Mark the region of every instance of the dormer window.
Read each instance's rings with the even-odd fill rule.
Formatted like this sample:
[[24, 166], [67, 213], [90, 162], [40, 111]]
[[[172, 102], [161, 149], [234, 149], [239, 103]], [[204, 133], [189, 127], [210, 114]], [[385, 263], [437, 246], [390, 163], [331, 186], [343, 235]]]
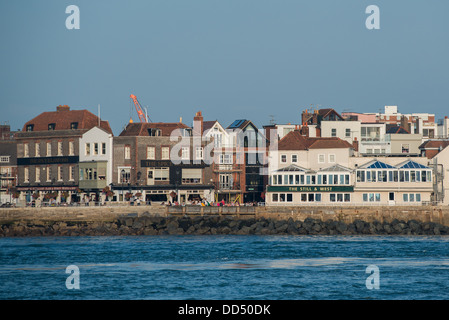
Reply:
[[78, 122], [73, 122], [70, 124], [70, 128], [73, 130], [78, 129]]
[[33, 131], [34, 127], [34, 124], [29, 124], [28, 126], [27, 124], [26, 131], [30, 132]]
[[148, 131], [149, 136], [161, 136], [161, 130], [159, 129], [155, 129], [149, 128]]
[[55, 130], [56, 124], [55, 123], [52, 123], [48, 124], [48, 129], [49, 131], [54, 130]]

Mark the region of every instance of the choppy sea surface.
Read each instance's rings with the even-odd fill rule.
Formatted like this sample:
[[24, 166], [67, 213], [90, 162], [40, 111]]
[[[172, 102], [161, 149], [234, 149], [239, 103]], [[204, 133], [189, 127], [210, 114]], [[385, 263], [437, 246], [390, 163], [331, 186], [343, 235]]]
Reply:
[[[209, 299], [216, 300], [292, 300], [339, 299], [430, 300], [449, 299], [449, 237], [412, 236], [217, 236], [137, 236], [115, 237], [60, 237], [0, 238], [0, 299], [29, 299], [38, 300], [69, 299], [134, 300], [138, 299], [161, 300]], [[67, 266], [76, 266], [80, 273], [70, 273]]]

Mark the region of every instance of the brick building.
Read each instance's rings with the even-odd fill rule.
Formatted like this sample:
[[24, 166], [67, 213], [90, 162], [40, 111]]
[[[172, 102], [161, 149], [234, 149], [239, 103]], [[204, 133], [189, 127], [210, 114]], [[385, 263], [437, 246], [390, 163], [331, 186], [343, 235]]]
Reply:
[[[206, 143], [202, 141], [194, 141], [192, 128], [180, 122], [175, 123], [129, 123], [123, 131], [113, 141], [113, 158], [114, 158], [112, 187], [117, 201], [126, 201], [131, 195], [147, 202], [178, 202], [183, 203], [202, 200], [213, 201], [213, 186], [211, 166], [204, 161]], [[170, 138], [173, 134], [177, 138]]]
[[56, 111], [44, 112], [24, 124], [22, 131], [17, 133], [17, 156], [18, 174], [17, 189], [21, 194], [19, 199], [28, 203], [33, 200], [42, 201], [53, 199], [57, 202], [70, 202], [79, 200], [79, 159], [80, 139], [84, 133], [96, 126], [101, 128], [112, 134], [108, 121], [103, 121], [87, 110], [72, 110], [67, 106], [57, 106]]

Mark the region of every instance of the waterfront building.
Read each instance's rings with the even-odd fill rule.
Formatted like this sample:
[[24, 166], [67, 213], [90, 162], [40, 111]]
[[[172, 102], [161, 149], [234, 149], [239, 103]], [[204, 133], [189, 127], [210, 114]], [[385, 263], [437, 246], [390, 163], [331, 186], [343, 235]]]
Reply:
[[10, 132], [10, 126], [5, 124], [6, 125], [0, 125], [0, 204], [11, 203], [15, 202], [14, 195], [17, 178], [17, 150], [15, 136], [14, 138], [15, 132]]
[[79, 142], [79, 187], [83, 200], [103, 203], [105, 200], [109, 200], [107, 194], [107, 190], [109, 190], [112, 182], [112, 170], [113, 160], [112, 156], [113, 148], [113, 133], [98, 126], [96, 126], [81, 135]]
[[67, 202], [79, 201], [79, 160], [80, 140], [84, 133], [97, 126], [111, 134], [113, 134], [108, 122], [101, 119], [87, 110], [70, 110], [70, 106], [58, 106], [55, 111], [44, 112], [25, 123], [22, 130], [16, 134], [17, 146], [17, 158], [18, 174], [17, 189], [20, 193], [19, 201], [29, 203], [33, 200], [40, 202], [44, 201]]
[[319, 204], [330, 205], [334, 204], [383, 205], [399, 204], [404, 205], [430, 203], [434, 200], [433, 168], [425, 158], [389, 157], [357, 157], [352, 145], [338, 137], [330, 138], [312, 138], [302, 135], [298, 129], [279, 140], [278, 151], [270, 151], [270, 162], [269, 169], [270, 177], [267, 189], [267, 205], [308, 205]]
[[196, 139], [193, 135], [192, 128], [181, 122], [170, 123], [129, 123], [121, 133], [113, 139], [113, 177], [112, 188], [115, 194], [115, 201], [127, 201], [134, 199], [141, 199], [147, 202], [167, 203], [172, 202], [187, 203], [191, 201], [213, 201], [213, 195], [214, 189], [210, 164], [204, 161], [206, 142]]
[[267, 171], [268, 163], [268, 152], [269, 142], [266, 136], [256, 127], [252, 121], [245, 119], [239, 119], [230, 124], [226, 129], [228, 133], [232, 138], [235, 152], [235, 163], [241, 166], [237, 167], [244, 173], [244, 177], [240, 181], [240, 188], [243, 193], [243, 202], [261, 202], [265, 200], [265, 187], [268, 181]]

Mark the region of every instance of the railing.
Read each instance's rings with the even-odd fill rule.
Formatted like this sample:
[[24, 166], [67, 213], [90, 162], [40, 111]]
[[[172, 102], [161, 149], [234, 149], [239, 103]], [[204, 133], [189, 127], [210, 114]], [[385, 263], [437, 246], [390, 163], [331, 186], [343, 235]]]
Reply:
[[394, 202], [389, 203], [379, 202], [303, 202], [297, 203], [299, 202], [289, 203], [285, 202], [281, 203], [269, 203], [265, 205], [268, 207], [300, 207], [304, 206], [305, 207], [312, 206], [321, 207], [319, 206], [328, 207], [367, 207], [398, 206], [435, 206], [441, 204], [441, 202], [429, 201], [423, 201], [421, 202], [396, 203]]
[[166, 212], [169, 214], [178, 215], [255, 215], [256, 211], [256, 206], [243, 206], [245, 205], [237, 206], [211, 206], [189, 205], [183, 206], [167, 206]]

